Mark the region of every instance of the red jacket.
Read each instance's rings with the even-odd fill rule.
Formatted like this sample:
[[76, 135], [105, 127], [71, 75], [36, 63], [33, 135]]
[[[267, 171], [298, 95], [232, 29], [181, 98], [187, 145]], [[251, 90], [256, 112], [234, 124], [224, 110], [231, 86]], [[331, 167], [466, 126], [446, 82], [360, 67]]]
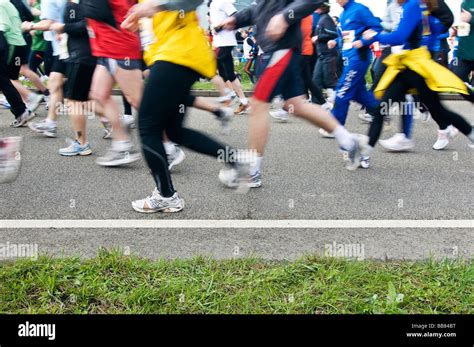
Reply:
[[87, 19], [92, 52], [93, 56], [123, 60], [127, 59], [134, 60], [142, 59], [143, 55], [140, 40], [138, 34], [127, 31], [120, 27], [126, 16], [130, 8], [138, 2], [134, 0], [108, 0], [108, 6], [115, 21], [115, 27], [110, 24], [90, 18]]
[[305, 56], [312, 56], [314, 53], [314, 47], [311, 36], [312, 30], [313, 20], [313, 16], [311, 15], [306, 17], [301, 21], [301, 30], [303, 38], [302, 45], [302, 52], [301, 54]]

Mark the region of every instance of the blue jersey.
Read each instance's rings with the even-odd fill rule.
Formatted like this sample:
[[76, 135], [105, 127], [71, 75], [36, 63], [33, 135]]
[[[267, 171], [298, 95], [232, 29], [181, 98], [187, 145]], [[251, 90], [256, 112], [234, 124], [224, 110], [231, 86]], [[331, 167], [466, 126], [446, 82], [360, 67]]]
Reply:
[[[343, 40], [343, 57], [351, 59], [356, 58], [360, 58], [360, 52], [358, 49], [352, 48], [352, 42], [362, 39], [362, 34], [367, 30], [371, 29], [380, 32], [383, 30], [380, 19], [374, 16], [372, 12], [365, 6], [352, 0], [348, 0], [350, 1], [344, 6], [344, 10], [340, 18], [341, 29], [344, 35]], [[369, 43], [365, 49], [368, 50], [370, 45]]]
[[439, 36], [447, 31], [445, 27], [436, 17], [430, 15], [425, 5], [421, 4], [419, 0], [407, 0], [402, 6], [402, 14], [400, 23], [397, 29], [390, 33], [380, 33], [371, 40], [363, 42], [370, 43], [378, 41], [382, 44], [393, 46], [403, 45], [403, 49], [410, 50], [425, 46], [431, 51], [435, 50], [439, 40]]

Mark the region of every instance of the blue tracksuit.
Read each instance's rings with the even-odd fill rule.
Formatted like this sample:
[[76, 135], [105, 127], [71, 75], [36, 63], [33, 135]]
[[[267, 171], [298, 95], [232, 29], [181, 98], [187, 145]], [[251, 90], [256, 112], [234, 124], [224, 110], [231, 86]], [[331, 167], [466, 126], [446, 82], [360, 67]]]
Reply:
[[[344, 125], [346, 120], [349, 107], [352, 100], [358, 102], [369, 110], [376, 108], [379, 103], [375, 98], [373, 94], [367, 90], [365, 77], [371, 62], [372, 55], [368, 45], [362, 49], [351, 48], [351, 41], [343, 45], [343, 51], [342, 51], [344, 63], [343, 72], [336, 91], [336, 101], [333, 113], [340, 123]], [[367, 7], [352, 0], [348, 0], [350, 1], [344, 6], [344, 10], [340, 18], [340, 22], [342, 31], [351, 33], [354, 37], [354, 41], [361, 39], [364, 31], [372, 29], [378, 32], [383, 30], [380, 23], [380, 19], [376, 18]]]

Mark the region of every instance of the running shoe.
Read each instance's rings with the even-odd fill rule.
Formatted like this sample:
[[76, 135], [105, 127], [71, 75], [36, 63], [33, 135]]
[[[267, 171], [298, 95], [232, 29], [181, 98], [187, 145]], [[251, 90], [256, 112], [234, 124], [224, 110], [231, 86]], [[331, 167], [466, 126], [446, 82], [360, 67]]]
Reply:
[[335, 137], [334, 135], [321, 128], [319, 130], [319, 134], [324, 138], [330, 139], [334, 139]]
[[261, 173], [262, 172], [258, 171], [253, 175], [250, 175], [248, 182], [250, 188], [260, 188], [262, 185], [262, 180]]
[[230, 92], [230, 93], [227, 94], [218, 98], [217, 97], [217, 102], [222, 104], [226, 107], [230, 107], [232, 103], [236, 97], [235, 93]]
[[0, 95], [0, 106], [5, 109], [10, 109], [11, 107], [11, 106], [6, 99], [4, 95]]
[[446, 148], [452, 139], [454, 139], [458, 134], [459, 132], [460, 131], [453, 126], [451, 125], [444, 130], [438, 130], [438, 138], [433, 147], [434, 150], [442, 150]]
[[413, 140], [406, 137], [405, 134], [401, 133], [397, 133], [392, 137], [386, 140], [381, 140], [380, 142], [381, 146], [385, 148], [386, 150], [394, 152], [398, 152], [409, 151], [413, 149], [415, 144]]
[[288, 122], [290, 117], [288, 112], [283, 109], [278, 109], [280, 110], [272, 111], [270, 112], [270, 116], [279, 122], [286, 123]]
[[249, 179], [249, 163], [241, 162], [237, 162], [233, 167], [227, 166], [221, 170], [219, 174], [219, 178], [220, 182], [229, 188], [236, 189], [237, 192], [243, 194], [247, 193], [250, 188]]
[[129, 132], [134, 129], [136, 128], [135, 119], [133, 115], [122, 115], [121, 118], [122, 123]]
[[181, 211], [184, 207], [184, 200], [179, 197], [178, 193], [175, 193], [171, 198], [165, 198], [161, 196], [159, 191], [155, 188], [152, 195], [142, 200], [137, 200], [132, 202], [132, 206], [135, 211], [142, 213], [155, 213], [159, 212], [166, 213], [175, 213]]
[[101, 118], [101, 123], [103, 127], [104, 131], [103, 135], [103, 139], [111, 139], [112, 137], [112, 132], [113, 134], [112, 128], [110, 124], [105, 118]]
[[366, 112], [362, 113], [359, 113], [358, 117], [361, 121], [361, 122], [365, 124], [369, 124], [372, 123], [373, 119], [372, 115]]
[[40, 94], [32, 93], [31, 92], [26, 103], [27, 108], [32, 112], [36, 111], [37, 109], [43, 101], [44, 100], [44, 96]]
[[116, 167], [124, 165], [130, 164], [140, 159], [140, 153], [131, 146], [128, 151], [120, 151], [113, 148], [113, 145], [107, 152], [104, 156], [97, 158], [96, 163], [101, 166], [108, 167]]
[[57, 125], [46, 121], [47, 120], [42, 120], [42, 121], [30, 123], [29, 126], [30, 129], [38, 133], [45, 135], [46, 137], [53, 138], [57, 137]]
[[232, 118], [234, 115], [234, 111], [230, 108], [226, 107], [222, 107], [219, 111], [219, 116], [216, 118], [221, 122], [222, 130], [222, 134], [226, 135], [230, 134], [231, 129], [230, 125]]
[[63, 156], [87, 156], [92, 154], [91, 148], [89, 143], [86, 144], [82, 146], [81, 145], [77, 140], [73, 141], [69, 139], [67, 142], [71, 143], [68, 147], [60, 149], [59, 154]]
[[180, 164], [185, 160], [186, 156], [183, 150], [178, 147], [179, 146], [175, 146], [174, 145], [175, 149], [172, 153], [167, 153], [168, 158], [169, 168], [168, 168], [170, 171], [176, 166]]
[[240, 103], [240, 104], [236, 110], [235, 110], [234, 114], [237, 115], [242, 115], [248, 112], [249, 110], [249, 104], [245, 105], [242, 103]]
[[23, 114], [14, 120], [10, 125], [10, 127], [15, 128], [23, 127], [24, 126], [31, 120], [36, 117], [36, 114], [30, 111], [31, 110], [26, 110]]
[[21, 154], [22, 146], [23, 142], [21, 137], [9, 137], [7, 138], [0, 139], [0, 184], [14, 182], [17, 178], [19, 174], [21, 167]]
[[364, 169], [369, 169], [370, 167], [370, 157], [368, 156], [362, 156], [361, 159], [360, 163], [360, 167]]
[[328, 101], [322, 105], [321, 106], [324, 110], [330, 112], [334, 108], [334, 104]]
[[368, 145], [368, 137], [364, 135], [354, 135], [354, 145], [352, 149], [348, 151], [348, 162], [346, 166], [346, 170], [353, 171], [360, 167], [362, 152], [363, 148]]
[[110, 128], [104, 128], [103, 131], [104, 131], [103, 135], [103, 139], [112, 139], [112, 129]]

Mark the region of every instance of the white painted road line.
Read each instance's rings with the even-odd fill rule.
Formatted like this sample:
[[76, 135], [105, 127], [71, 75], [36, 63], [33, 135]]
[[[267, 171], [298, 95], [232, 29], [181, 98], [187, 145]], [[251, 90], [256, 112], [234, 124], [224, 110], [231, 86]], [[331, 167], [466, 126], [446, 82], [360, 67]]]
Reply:
[[131, 229], [135, 228], [142, 229], [392, 229], [449, 229], [460, 228], [467, 229], [474, 228], [474, 220], [0, 220], [0, 229]]

